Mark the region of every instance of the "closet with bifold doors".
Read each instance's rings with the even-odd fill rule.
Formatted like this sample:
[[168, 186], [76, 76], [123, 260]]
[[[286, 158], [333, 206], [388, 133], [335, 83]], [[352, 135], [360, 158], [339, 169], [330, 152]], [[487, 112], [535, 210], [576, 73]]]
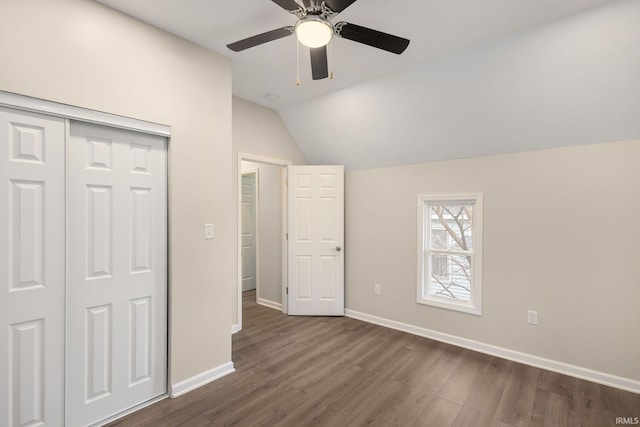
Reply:
[[0, 386], [0, 426], [85, 426], [103, 422], [127, 411], [166, 395], [167, 373], [167, 150], [169, 127], [0, 92]]

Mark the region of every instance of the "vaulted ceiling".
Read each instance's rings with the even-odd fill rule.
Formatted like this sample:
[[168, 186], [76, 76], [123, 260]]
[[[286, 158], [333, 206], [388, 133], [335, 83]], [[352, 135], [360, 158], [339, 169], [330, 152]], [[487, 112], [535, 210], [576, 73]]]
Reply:
[[358, 0], [336, 18], [411, 39], [410, 47], [400, 56], [340, 38], [333, 38], [329, 63], [334, 79], [311, 80], [308, 49], [300, 48], [300, 86], [296, 85], [296, 38], [287, 37], [237, 53], [229, 50], [227, 44], [265, 31], [294, 24], [296, 18], [269, 0], [222, 1], [200, 0], [99, 0], [100, 2], [222, 54], [232, 59], [234, 95], [277, 110], [310, 163], [344, 164], [351, 169], [447, 159], [640, 137], [640, 80], [640, 61], [636, 52], [640, 41], [640, 2], [633, 0], [411, 0], [393, 2], [382, 0]]

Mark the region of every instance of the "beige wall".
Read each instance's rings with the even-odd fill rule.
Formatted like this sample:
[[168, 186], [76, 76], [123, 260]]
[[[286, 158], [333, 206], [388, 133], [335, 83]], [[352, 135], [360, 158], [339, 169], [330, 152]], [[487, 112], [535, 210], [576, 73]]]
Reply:
[[259, 283], [257, 293], [257, 298], [278, 304], [282, 303], [282, 180], [283, 166], [272, 165], [252, 162], [242, 162], [243, 171], [248, 170], [258, 170], [258, 202], [257, 206], [258, 216], [258, 234], [259, 232], [257, 251], [259, 255], [257, 269]]
[[294, 164], [306, 164], [307, 162], [303, 154], [287, 129], [276, 111], [237, 97], [233, 97], [233, 144], [234, 154], [241, 152], [270, 157], [290, 161]]
[[[237, 220], [237, 205], [238, 153], [244, 153], [289, 161], [293, 164], [307, 164], [306, 159], [284, 125], [277, 112], [237, 97], [233, 97], [233, 151], [235, 160], [233, 164], [233, 186], [236, 196], [235, 211]], [[233, 293], [231, 318], [233, 324], [237, 324], [238, 290], [238, 281], [237, 277], [231, 288]], [[265, 298], [274, 302], [281, 302], [281, 296], [276, 296], [275, 288], [268, 288]], [[278, 267], [271, 264], [268, 268], [270, 278], [277, 279], [275, 271]], [[278, 215], [277, 206], [271, 205], [269, 209], [269, 217], [273, 218]], [[267, 253], [276, 252], [266, 249], [262, 243], [261, 258]], [[272, 229], [266, 245], [275, 238]], [[272, 262], [282, 258], [273, 254]], [[277, 191], [271, 186], [268, 192], [272, 194]], [[237, 264], [237, 237], [236, 239], [235, 250]]]
[[[1, 0], [0, 25], [0, 47], [2, 62], [0, 69], [0, 90], [7, 91], [164, 124], [171, 126], [169, 179], [170, 197], [170, 357], [171, 382], [175, 383], [228, 362], [232, 356], [229, 325], [231, 292], [229, 283], [235, 283], [235, 257], [229, 248], [235, 246], [236, 224], [232, 206], [235, 200], [230, 184], [232, 172], [231, 111], [231, 68], [228, 60], [216, 54], [88, 0]], [[216, 239], [211, 241], [203, 241], [203, 223], [216, 224]]]
[[[348, 172], [346, 176], [346, 305], [349, 309], [634, 380], [640, 380], [640, 342], [638, 338], [640, 287], [640, 141], [584, 146], [470, 159]], [[483, 312], [482, 317], [416, 304], [416, 271], [417, 195], [480, 192], [484, 193]], [[539, 326], [527, 325], [528, 309], [539, 311]], [[382, 296], [373, 295], [373, 283], [382, 284]]]

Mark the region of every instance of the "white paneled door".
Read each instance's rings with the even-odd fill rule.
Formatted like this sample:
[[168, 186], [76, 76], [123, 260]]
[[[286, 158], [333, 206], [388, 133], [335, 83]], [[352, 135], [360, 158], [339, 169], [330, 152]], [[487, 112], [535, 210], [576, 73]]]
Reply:
[[71, 122], [68, 146], [68, 211], [69, 235], [67, 372], [68, 426], [84, 426], [108, 417], [165, 393], [166, 387], [166, 158], [165, 138], [93, 125]]
[[257, 172], [242, 173], [242, 200], [241, 217], [242, 239], [242, 291], [256, 289], [256, 271], [257, 251], [256, 244], [257, 240], [256, 201], [256, 196]]
[[65, 188], [64, 184], [65, 140], [65, 120], [0, 108], [0, 426], [62, 426], [64, 410], [64, 309], [65, 275]]
[[288, 245], [289, 315], [344, 315], [344, 166], [288, 166], [288, 209], [289, 227]]

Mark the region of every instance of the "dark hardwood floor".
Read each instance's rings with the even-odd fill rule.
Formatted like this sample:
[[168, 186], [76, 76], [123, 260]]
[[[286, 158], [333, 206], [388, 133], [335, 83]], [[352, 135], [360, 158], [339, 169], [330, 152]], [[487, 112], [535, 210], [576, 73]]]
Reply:
[[640, 417], [640, 395], [554, 373], [348, 318], [288, 317], [275, 310], [256, 305], [254, 291], [244, 294], [243, 331], [233, 336], [233, 359], [237, 372], [176, 399], [167, 399], [116, 422], [112, 426], [324, 426], [491, 426], [616, 426], [616, 417]]

